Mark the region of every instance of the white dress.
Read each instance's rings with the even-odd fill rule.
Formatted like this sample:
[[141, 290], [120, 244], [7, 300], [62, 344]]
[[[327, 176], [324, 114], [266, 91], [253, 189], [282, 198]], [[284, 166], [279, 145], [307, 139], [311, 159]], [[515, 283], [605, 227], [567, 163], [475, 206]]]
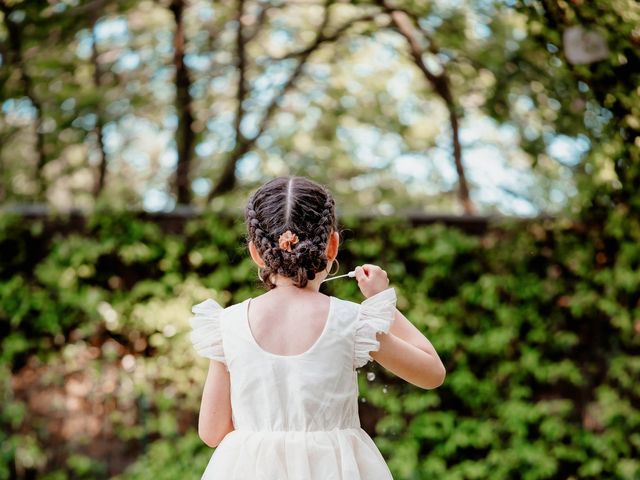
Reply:
[[230, 374], [233, 431], [227, 434], [213, 453], [201, 479], [211, 480], [393, 480], [382, 455], [369, 435], [361, 428], [358, 413], [357, 369], [371, 360], [369, 352], [379, 350], [376, 332], [388, 332], [395, 316], [396, 294], [394, 288], [390, 287], [364, 300], [361, 304], [331, 296], [328, 316], [324, 329], [312, 347], [301, 354], [288, 356], [269, 353], [258, 345], [249, 328], [247, 312], [251, 299], [223, 308], [211, 298], [193, 307], [191, 340], [196, 351], [199, 355], [224, 363]]

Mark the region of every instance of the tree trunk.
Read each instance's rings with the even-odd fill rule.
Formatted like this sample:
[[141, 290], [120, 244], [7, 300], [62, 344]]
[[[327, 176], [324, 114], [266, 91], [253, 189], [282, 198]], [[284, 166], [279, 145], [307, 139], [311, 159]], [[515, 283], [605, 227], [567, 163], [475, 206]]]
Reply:
[[[93, 189], [93, 194], [94, 198], [98, 198], [104, 187], [105, 181], [107, 162], [106, 152], [104, 147], [103, 130], [104, 121], [103, 116], [103, 111], [101, 102], [98, 98], [96, 106], [96, 122], [95, 131], [99, 158], [98, 169]], [[98, 60], [97, 39], [94, 22], [92, 26], [92, 61], [94, 68], [94, 73], [93, 77], [95, 90], [99, 93], [102, 87], [102, 77]]]
[[175, 69], [176, 103], [175, 103], [178, 121], [175, 137], [178, 159], [175, 177], [175, 189], [177, 197], [177, 204], [190, 205], [192, 198], [190, 180], [190, 173], [195, 141], [195, 134], [191, 127], [194, 120], [192, 109], [193, 100], [190, 92], [191, 82], [188, 70], [184, 62], [185, 50], [184, 12], [186, 4], [185, 0], [173, 0], [169, 7], [174, 17], [175, 23], [174, 46], [174, 57], [173, 61]]
[[0, 11], [4, 14], [5, 25], [7, 29], [9, 49], [10, 56], [7, 63], [18, 69], [20, 73], [20, 78], [24, 95], [30, 100], [35, 111], [35, 122], [34, 127], [36, 136], [35, 141], [36, 162], [35, 175], [37, 186], [36, 200], [41, 201], [45, 200], [47, 186], [43, 171], [47, 161], [45, 153], [45, 139], [42, 127], [43, 120], [42, 105], [36, 96], [35, 93], [32, 79], [27, 71], [22, 52], [22, 38], [21, 33], [22, 27], [10, 20], [10, 15], [13, 9], [4, 2], [0, 2]]
[[453, 159], [458, 177], [458, 197], [465, 214], [475, 214], [475, 208], [470, 198], [470, 194], [462, 158], [462, 150], [459, 135], [459, 120], [455, 100], [451, 91], [450, 83], [446, 70], [442, 65], [442, 73], [436, 74], [429, 70], [422, 58], [422, 50], [416, 36], [415, 30], [407, 13], [399, 10], [394, 10], [383, 1], [382, 5], [390, 14], [394, 25], [407, 41], [411, 55], [416, 65], [423, 74], [436, 93], [444, 102], [448, 111], [452, 137], [452, 143]]

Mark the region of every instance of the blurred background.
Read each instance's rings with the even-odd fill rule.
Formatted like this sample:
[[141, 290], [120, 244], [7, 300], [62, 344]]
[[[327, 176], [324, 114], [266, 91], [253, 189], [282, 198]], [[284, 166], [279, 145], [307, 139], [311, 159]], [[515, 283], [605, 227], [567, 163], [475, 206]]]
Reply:
[[[197, 413], [208, 362], [194, 354], [188, 336], [191, 305], [211, 297], [225, 306], [263, 293], [244, 243], [243, 209], [248, 195], [262, 183], [279, 175], [305, 175], [331, 188], [342, 230], [341, 274], [364, 262], [383, 266], [398, 294], [398, 307], [432, 340], [449, 370], [444, 386], [434, 391], [418, 390], [370, 363], [359, 374], [362, 425], [373, 437], [398, 480], [438, 479], [640, 479], [640, 17], [640, 5], [634, 0], [229, 1], [179, 0], [0, 0], [0, 479], [199, 479], [212, 451], [196, 437]], [[323, 292], [359, 302], [363, 299], [353, 280], [343, 279], [323, 285]]]

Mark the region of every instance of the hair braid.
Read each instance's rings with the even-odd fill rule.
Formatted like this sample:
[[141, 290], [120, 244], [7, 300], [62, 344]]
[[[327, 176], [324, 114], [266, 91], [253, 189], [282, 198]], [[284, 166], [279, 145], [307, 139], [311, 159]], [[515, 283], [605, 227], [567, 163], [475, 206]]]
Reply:
[[[275, 260], [274, 255], [274, 246], [272, 241], [269, 236], [263, 228], [254, 207], [254, 195], [252, 195], [249, 200], [246, 209], [246, 220], [249, 232], [249, 238], [253, 240], [256, 247], [259, 253], [265, 262], [266, 265], [273, 265]], [[271, 273], [272, 268], [267, 267], [265, 270], [266, 281]]]
[[325, 192], [326, 196], [322, 209], [314, 229], [312, 238], [301, 244], [296, 251], [298, 254], [300, 269], [304, 269], [309, 280], [314, 280], [317, 272], [326, 269], [328, 262], [325, 252], [331, 230], [334, 226], [335, 220], [334, 201], [328, 192]]
[[333, 197], [327, 196], [320, 218], [320, 222], [315, 230], [314, 243], [326, 246], [330, 232], [333, 226], [333, 220], [335, 216], [334, 211], [334, 202]]

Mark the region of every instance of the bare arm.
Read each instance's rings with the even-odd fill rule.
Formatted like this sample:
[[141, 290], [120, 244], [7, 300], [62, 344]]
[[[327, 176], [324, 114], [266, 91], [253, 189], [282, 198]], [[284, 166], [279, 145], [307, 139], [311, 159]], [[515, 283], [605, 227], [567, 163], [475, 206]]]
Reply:
[[[430, 389], [440, 386], [443, 382], [446, 375], [446, 370], [431, 342], [396, 308], [394, 320], [388, 333], [378, 333], [377, 338], [380, 343], [380, 350], [370, 353], [371, 357], [388, 370], [407, 381], [421, 388]], [[386, 272], [376, 265], [367, 264], [356, 267], [355, 271], [359, 286], [362, 292], [367, 298], [387, 288], [389, 284]]]
[[234, 430], [231, 413], [230, 384], [229, 374], [223, 363], [217, 361], [211, 360], [203, 391], [200, 409], [198, 425], [198, 433], [203, 442], [212, 448], [217, 446], [228, 433]]
[[396, 308], [394, 321], [390, 329], [390, 333], [400, 338], [422, 350], [438, 358], [438, 355], [435, 349], [431, 343], [413, 323], [412, 323]]
[[380, 333], [376, 336], [380, 343], [380, 349], [376, 352], [371, 352], [371, 357], [388, 370], [407, 381], [421, 388], [430, 389], [436, 388], [443, 384], [446, 374], [446, 370], [433, 345], [400, 311], [396, 309], [395, 318], [388, 334]]

